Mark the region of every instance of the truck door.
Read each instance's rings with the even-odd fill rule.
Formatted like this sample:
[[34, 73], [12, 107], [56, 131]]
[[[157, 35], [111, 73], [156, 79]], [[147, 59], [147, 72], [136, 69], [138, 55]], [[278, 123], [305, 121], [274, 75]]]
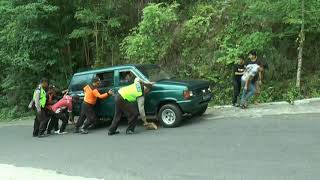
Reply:
[[[98, 117], [103, 118], [108, 118], [112, 119], [114, 114], [115, 109], [114, 102], [114, 96], [110, 96], [105, 99], [98, 99], [95, 108], [96, 112]], [[98, 89], [101, 94], [104, 93], [108, 92], [110, 89], [114, 89], [115, 81], [115, 73], [112, 69], [112, 71], [108, 71], [96, 74], [100, 79], [101, 80], [101, 84], [99, 88]]]
[[80, 101], [76, 104], [73, 105], [73, 113], [75, 116], [79, 116], [80, 115], [81, 107], [82, 101], [83, 103], [84, 95], [83, 89], [87, 84], [91, 83], [93, 76], [93, 74], [81, 74], [79, 75], [75, 75], [73, 76], [68, 89], [70, 95], [78, 95], [80, 99]]

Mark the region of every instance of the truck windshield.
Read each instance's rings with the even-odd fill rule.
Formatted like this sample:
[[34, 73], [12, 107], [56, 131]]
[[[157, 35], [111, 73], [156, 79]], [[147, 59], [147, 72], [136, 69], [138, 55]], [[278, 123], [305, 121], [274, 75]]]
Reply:
[[149, 81], [154, 82], [164, 80], [171, 79], [175, 76], [173, 76], [169, 73], [165, 71], [161, 68], [159, 66], [153, 65], [151, 66], [143, 66], [137, 67], [144, 75]]

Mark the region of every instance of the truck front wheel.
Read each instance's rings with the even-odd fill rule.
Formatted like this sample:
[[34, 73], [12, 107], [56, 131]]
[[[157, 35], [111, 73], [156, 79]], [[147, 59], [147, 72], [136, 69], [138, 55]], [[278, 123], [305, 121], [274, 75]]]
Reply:
[[180, 109], [177, 105], [173, 104], [164, 104], [160, 109], [158, 113], [158, 119], [164, 127], [171, 128], [172, 128], [176, 127], [180, 125], [182, 120], [182, 113]]

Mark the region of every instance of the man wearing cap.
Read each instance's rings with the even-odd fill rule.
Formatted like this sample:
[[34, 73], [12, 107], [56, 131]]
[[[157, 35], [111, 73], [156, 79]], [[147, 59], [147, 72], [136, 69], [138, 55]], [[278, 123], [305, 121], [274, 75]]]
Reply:
[[261, 90], [262, 82], [264, 79], [264, 72], [267, 68], [268, 70], [268, 65], [264, 62], [260, 61], [262, 60], [258, 58], [257, 53], [257, 52], [253, 50], [251, 51], [250, 51], [248, 55], [250, 60], [246, 65], [246, 66], [254, 64], [258, 65], [260, 67], [260, 71], [254, 76], [253, 80], [255, 84], [255, 99], [254, 103], [257, 104], [258, 104], [258, 99], [261, 93]]
[[[96, 104], [97, 98], [102, 99], [104, 99], [113, 94], [111, 89], [107, 93], [101, 94], [100, 94], [97, 88], [100, 86], [101, 82], [99, 77], [95, 77], [92, 82], [92, 84], [90, 84], [84, 87], [84, 100], [82, 104], [80, 117], [79, 118], [75, 126], [76, 129], [75, 129], [74, 133], [88, 134], [88, 129], [91, 124], [96, 124], [97, 118], [94, 109], [94, 105]], [[83, 124], [83, 126], [80, 130], [80, 128]], [[87, 118], [87, 121], [84, 120]]]

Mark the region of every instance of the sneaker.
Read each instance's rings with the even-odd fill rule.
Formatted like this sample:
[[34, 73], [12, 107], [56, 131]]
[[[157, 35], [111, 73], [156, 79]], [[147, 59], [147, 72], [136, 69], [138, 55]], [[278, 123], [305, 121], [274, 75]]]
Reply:
[[69, 133], [67, 132], [63, 131], [65, 132], [59, 132], [58, 135], [63, 135]]
[[84, 129], [80, 129], [80, 133], [83, 134], [88, 134], [89, 133], [88, 130]]
[[119, 131], [111, 132], [109, 130], [108, 135], [109, 136], [115, 135], [121, 133]]
[[59, 134], [60, 132], [60, 130], [56, 130], [58, 131], [54, 131], [54, 134]]
[[126, 134], [136, 134], [136, 132], [134, 130], [128, 129], [126, 130]]
[[247, 109], [248, 107], [249, 106], [245, 103], [246, 104], [242, 104], [241, 107], [243, 109]]
[[40, 134], [39, 133], [38, 138], [42, 138], [50, 136], [47, 134]]

